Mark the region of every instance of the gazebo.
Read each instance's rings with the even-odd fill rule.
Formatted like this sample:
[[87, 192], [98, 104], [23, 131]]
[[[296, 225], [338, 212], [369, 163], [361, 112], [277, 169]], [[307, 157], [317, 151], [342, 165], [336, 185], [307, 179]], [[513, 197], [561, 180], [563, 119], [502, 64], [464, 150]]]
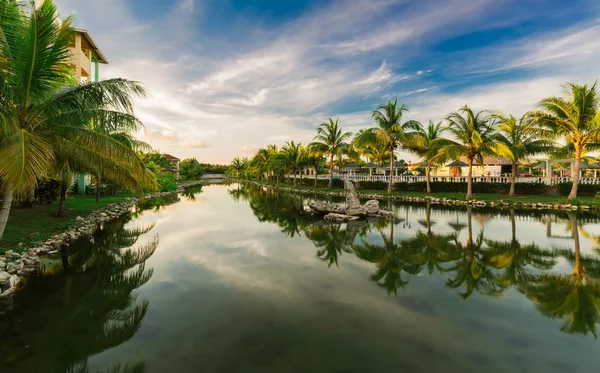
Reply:
[[372, 175], [374, 169], [375, 171], [381, 167], [372, 162], [370, 162], [360, 167], [363, 169], [368, 169], [369, 171], [369, 175]]
[[344, 167], [341, 168], [341, 172], [344, 173], [353, 174], [361, 168], [354, 163], [350, 162], [351, 163], [347, 163]]
[[456, 160], [452, 162], [446, 165], [446, 166], [449, 170], [449, 176], [453, 177], [457, 177], [462, 176], [462, 167], [467, 167], [468, 165], [467, 163], [463, 162], [460, 160]]

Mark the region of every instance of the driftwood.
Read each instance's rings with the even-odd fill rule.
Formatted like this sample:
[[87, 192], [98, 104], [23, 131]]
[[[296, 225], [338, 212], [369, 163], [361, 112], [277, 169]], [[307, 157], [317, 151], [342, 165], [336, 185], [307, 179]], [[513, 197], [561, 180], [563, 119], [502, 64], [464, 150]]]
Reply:
[[361, 205], [353, 184], [351, 181], [345, 180], [344, 189], [346, 198], [346, 202], [345, 206], [342, 206], [320, 201], [309, 203], [309, 207], [316, 213], [325, 215], [325, 219], [333, 221], [351, 221], [359, 218], [385, 216], [393, 215], [393, 212], [385, 210], [380, 210], [379, 205], [379, 201], [375, 200], [369, 200], [363, 205]]

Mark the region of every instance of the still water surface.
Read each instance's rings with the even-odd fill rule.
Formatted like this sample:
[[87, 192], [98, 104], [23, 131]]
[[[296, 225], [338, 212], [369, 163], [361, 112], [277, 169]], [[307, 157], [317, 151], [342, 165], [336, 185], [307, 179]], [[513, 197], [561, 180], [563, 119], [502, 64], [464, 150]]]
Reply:
[[31, 280], [28, 286], [0, 316], [0, 372], [460, 372], [597, 372], [600, 368], [600, 343], [595, 339], [600, 305], [600, 280], [599, 220], [585, 216], [451, 209], [421, 205], [389, 204], [398, 216], [377, 221], [329, 224], [304, 212], [302, 206], [316, 196], [287, 194], [245, 185], [217, 185], [204, 187], [133, 212], [131, 217], [104, 225], [92, 238], [81, 239], [62, 255], [46, 258], [44, 274]]

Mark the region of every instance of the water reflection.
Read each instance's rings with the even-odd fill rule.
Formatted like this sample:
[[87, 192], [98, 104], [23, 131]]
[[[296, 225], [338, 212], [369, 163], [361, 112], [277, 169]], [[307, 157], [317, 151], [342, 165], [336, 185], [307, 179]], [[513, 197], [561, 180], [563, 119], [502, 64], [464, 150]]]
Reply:
[[[39, 276], [31, 278], [27, 287], [16, 296], [15, 307], [0, 317], [0, 334], [5, 342], [0, 350], [1, 371], [20, 372], [79, 372], [98, 371], [90, 369], [87, 362], [88, 357], [119, 345], [130, 339], [138, 330], [148, 310], [149, 304], [148, 300], [138, 300], [134, 291], [150, 280], [154, 271], [146, 267], [146, 261], [154, 254], [159, 242], [158, 235], [151, 236], [153, 225], [130, 229], [126, 228], [129, 218], [103, 224], [91, 237], [82, 238], [73, 244], [71, 251], [64, 250], [57, 256], [45, 258], [43, 267]], [[143, 362], [130, 365], [118, 365], [111, 368], [109, 372], [142, 372], [145, 368]], [[138, 242], [142, 236], [146, 236], [143, 243]], [[155, 201], [153, 209], [160, 205]]]
[[[513, 210], [502, 212], [510, 223], [510, 233], [505, 241], [486, 237], [485, 229], [488, 222], [497, 212], [475, 210], [470, 206], [463, 210], [445, 210], [446, 224], [440, 224], [432, 219], [432, 207], [429, 203], [424, 207], [406, 206], [397, 209], [398, 217], [342, 224], [326, 222], [304, 211], [304, 204], [318, 196], [284, 193], [274, 190], [248, 186], [243, 186], [229, 191], [236, 200], [247, 200], [259, 221], [277, 224], [288, 237], [304, 236], [314, 244], [317, 256], [330, 266], [340, 266], [342, 255], [352, 255], [373, 264], [375, 269], [371, 276], [372, 281], [392, 296], [409, 287], [411, 276], [439, 274], [449, 289], [458, 289], [458, 293], [465, 301], [475, 294], [491, 297], [498, 297], [510, 290], [518, 291], [533, 303], [542, 315], [562, 322], [561, 330], [568, 333], [591, 334], [595, 337], [600, 307], [600, 259], [597, 255], [581, 254], [580, 235], [597, 245], [600, 239], [584, 230], [583, 223], [587, 220], [573, 214], [553, 215], [534, 213], [525, 217], [547, 224], [547, 235], [552, 238], [552, 224], [567, 222], [568, 234], [559, 236], [570, 240], [570, 247], [541, 247], [535, 243], [522, 244], [517, 233], [517, 213]], [[424, 219], [417, 219], [418, 229], [412, 230], [411, 211], [424, 210]], [[564, 261], [573, 267], [571, 273], [564, 273]], [[394, 230], [401, 229], [401, 235]]]

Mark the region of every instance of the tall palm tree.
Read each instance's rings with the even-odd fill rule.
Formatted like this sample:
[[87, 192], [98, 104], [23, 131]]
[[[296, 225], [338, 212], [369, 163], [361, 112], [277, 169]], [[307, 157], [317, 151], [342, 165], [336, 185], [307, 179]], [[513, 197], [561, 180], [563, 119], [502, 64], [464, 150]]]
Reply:
[[553, 319], [562, 319], [561, 330], [568, 333], [591, 334], [596, 338], [596, 325], [600, 320], [600, 263], [595, 256], [585, 256], [580, 253], [579, 230], [575, 215], [570, 215], [570, 226], [575, 249], [560, 250], [556, 251], [572, 262], [574, 266], [572, 274], [545, 273], [529, 276], [520, 289], [535, 304], [537, 309], [544, 315]]
[[323, 156], [315, 152], [310, 150], [308, 147], [307, 151], [306, 162], [306, 166], [310, 168], [313, 168], [315, 172], [314, 179], [314, 187], [316, 188], [317, 187], [318, 175], [320, 169], [324, 167], [324, 163], [325, 163]]
[[510, 156], [510, 150], [507, 146], [500, 142], [496, 133], [493, 119], [487, 112], [483, 111], [476, 114], [467, 105], [449, 115], [447, 119], [449, 123], [448, 131], [456, 138], [445, 145], [443, 151], [450, 158], [455, 158], [461, 156], [466, 156], [468, 165], [467, 188], [466, 199], [472, 199], [472, 171], [474, 162], [483, 162], [484, 155], [491, 155]]
[[574, 163], [572, 179], [574, 184], [567, 199], [573, 199], [577, 197], [581, 158], [586, 152], [600, 149], [600, 99], [597, 89], [597, 82], [590, 86], [567, 83], [564, 87], [565, 97], [549, 97], [542, 100], [538, 103], [539, 110], [531, 114], [536, 125], [540, 127], [538, 132], [542, 137], [553, 140], [558, 139], [564, 139], [573, 147]]
[[408, 121], [402, 124], [402, 117], [404, 112], [408, 112], [408, 108], [404, 104], [398, 107], [397, 99], [394, 101], [389, 100], [386, 104], [381, 105], [377, 110], [373, 111], [372, 116], [378, 126], [367, 129], [357, 142], [361, 145], [372, 144], [381, 144], [389, 153], [389, 166], [390, 176], [388, 188], [388, 193], [392, 193], [393, 187], [394, 157], [394, 152], [402, 146], [418, 125], [417, 121]]
[[348, 147], [347, 141], [351, 136], [350, 132], [344, 132], [339, 124], [339, 118], [334, 121], [330, 117], [327, 122], [321, 124], [318, 129], [318, 133], [313, 142], [309, 145], [311, 150], [312, 151], [327, 156], [329, 160], [329, 181], [328, 188], [332, 190], [333, 183], [334, 157], [342, 150]]
[[233, 159], [230, 166], [233, 171], [234, 175], [239, 178], [239, 177], [242, 173], [243, 169], [243, 163], [241, 158], [237, 157]]
[[288, 172], [293, 175], [293, 184], [296, 185], [296, 174], [298, 170], [301, 166], [303, 162], [304, 154], [302, 145], [293, 141], [287, 142], [282, 150], [284, 155], [284, 161]]
[[500, 114], [495, 114], [494, 117], [498, 119], [498, 140], [510, 150], [510, 154], [508, 157], [512, 164], [509, 196], [515, 195], [515, 187], [518, 170], [518, 162], [523, 158], [551, 150], [553, 145], [552, 141], [545, 139], [541, 139], [538, 135], [538, 130], [534, 127], [534, 123], [531, 116], [527, 114], [518, 119], [511, 115], [507, 117]]
[[53, 170], [57, 157], [64, 155], [75, 161], [83, 168], [99, 172], [108, 179], [141, 190], [144, 182], [156, 188], [156, 182], [150, 177], [134, 151], [112, 138], [89, 128], [89, 123], [110, 118], [111, 122], [138, 122], [133, 113], [132, 97], [145, 95], [145, 91], [138, 83], [119, 79], [77, 85], [72, 71], [70, 45], [74, 36], [72, 18], [68, 17], [61, 22], [58, 18], [56, 8], [52, 0], [47, 0], [38, 5], [33, 1], [27, 6], [15, 1], [0, 1], [0, 159], [7, 160], [0, 163], [0, 174], [4, 196], [0, 216], [0, 240], [4, 231], [14, 196], [24, 195], [35, 186], [39, 177], [47, 175]]
[[406, 147], [411, 151], [415, 153], [422, 158], [425, 164], [426, 176], [426, 187], [427, 193], [431, 193], [431, 168], [435, 165], [445, 161], [445, 153], [440, 151], [444, 146], [450, 144], [449, 141], [441, 136], [446, 129], [442, 127], [442, 122], [434, 123], [430, 121], [426, 129], [421, 123], [415, 122], [417, 124], [414, 136], [411, 136], [407, 142]]

